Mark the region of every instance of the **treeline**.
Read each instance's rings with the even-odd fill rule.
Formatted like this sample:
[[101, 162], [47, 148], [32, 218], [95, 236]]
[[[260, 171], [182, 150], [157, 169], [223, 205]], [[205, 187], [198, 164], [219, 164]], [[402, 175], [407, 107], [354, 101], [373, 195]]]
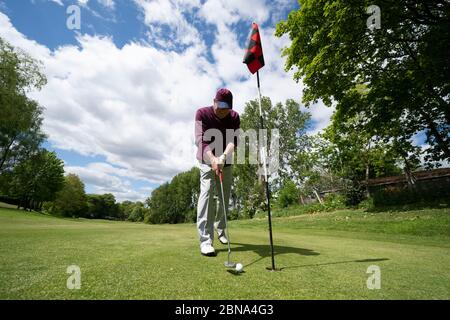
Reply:
[[26, 95], [32, 90], [39, 90], [48, 82], [41, 71], [41, 63], [33, 59], [26, 53], [10, 45], [0, 37], [0, 201], [6, 202], [28, 210], [44, 211], [56, 215], [71, 217], [76, 217], [138, 221], [143, 221], [147, 209], [144, 203], [126, 201], [120, 204], [116, 202], [115, 196], [111, 194], [95, 195], [86, 194], [83, 183], [76, 175], [70, 174], [64, 177], [64, 163], [54, 152], [50, 152], [41, 146], [47, 137], [42, 130], [43, 114], [43, 107]]
[[153, 191], [151, 196], [144, 202], [137, 202], [125, 201], [121, 203], [117, 203], [114, 195], [110, 194], [96, 195], [98, 194], [86, 194], [84, 185], [80, 178], [74, 174], [70, 174], [65, 177], [63, 186], [61, 190], [57, 192], [53, 201], [45, 202], [43, 206], [43, 210], [53, 215], [57, 215], [67, 217], [97, 219], [122, 220], [137, 222], [143, 222], [155, 224], [193, 222], [196, 220], [196, 209], [199, 190], [199, 171], [196, 167], [189, 171], [177, 175], [169, 182], [162, 185]]
[[68, 174], [65, 178], [64, 184], [61, 190], [57, 192], [54, 200], [43, 204], [43, 210], [53, 215], [77, 218], [102, 219], [117, 220], [126, 220], [136, 222], [143, 222], [145, 213], [148, 210], [142, 202], [137, 202], [125, 201], [122, 203], [117, 203], [113, 194], [86, 194], [84, 185], [80, 178], [74, 174]]

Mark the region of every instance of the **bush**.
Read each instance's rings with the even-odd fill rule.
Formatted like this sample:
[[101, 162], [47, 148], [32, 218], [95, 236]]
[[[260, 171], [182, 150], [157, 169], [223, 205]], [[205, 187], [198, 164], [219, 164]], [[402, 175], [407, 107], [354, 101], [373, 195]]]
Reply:
[[348, 181], [345, 185], [343, 194], [345, 198], [345, 205], [348, 206], [356, 206], [362, 201], [366, 198], [366, 189], [357, 182], [353, 181]]
[[185, 222], [190, 223], [195, 223], [197, 219], [197, 209], [195, 208], [188, 210], [184, 214], [186, 218]]
[[53, 215], [71, 217], [79, 217], [85, 215], [88, 207], [87, 202], [87, 198], [85, 193], [84, 184], [78, 176], [74, 174], [70, 174], [65, 177], [64, 184], [63, 188], [56, 195], [54, 201], [44, 203], [43, 208], [44, 211]]
[[279, 207], [284, 208], [288, 207], [288, 206], [298, 202], [299, 195], [299, 191], [294, 182], [292, 181], [287, 181], [284, 185], [280, 190], [278, 196], [278, 203]]
[[144, 219], [145, 208], [139, 206], [135, 206], [128, 217], [128, 221], [137, 222], [142, 222]]
[[230, 211], [229, 209], [228, 220], [235, 220], [239, 219], [239, 212], [235, 209], [231, 209]]
[[367, 210], [373, 208], [374, 206], [374, 202], [372, 197], [367, 199], [366, 199], [359, 203], [358, 205], [358, 209], [363, 209]]
[[343, 209], [347, 207], [346, 202], [347, 198], [343, 195], [335, 193], [334, 194], [332, 193], [333, 194], [328, 194], [325, 198], [323, 205], [325, 211], [332, 209]]

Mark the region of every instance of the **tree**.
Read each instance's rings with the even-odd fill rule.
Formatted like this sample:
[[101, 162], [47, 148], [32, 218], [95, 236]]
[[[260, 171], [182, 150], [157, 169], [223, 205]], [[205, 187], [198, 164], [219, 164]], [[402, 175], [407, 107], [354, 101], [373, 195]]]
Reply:
[[157, 224], [166, 223], [195, 222], [196, 218], [196, 209], [200, 186], [200, 174], [199, 169], [194, 167], [189, 171], [178, 174], [168, 183], [163, 184], [153, 191], [151, 195], [146, 201], [148, 209], [145, 213], [145, 222]]
[[113, 194], [104, 194], [100, 195], [96, 194], [88, 194], [87, 197], [88, 207], [87, 218], [100, 219], [119, 219], [120, 211], [119, 206], [116, 202], [115, 198]]
[[155, 224], [169, 223], [169, 216], [174, 212], [172, 208], [173, 196], [170, 192], [170, 188], [169, 183], [164, 183], [157, 188], [152, 191], [151, 197], [146, 200], [149, 208], [149, 212], [144, 222]]
[[138, 222], [142, 222], [144, 219], [146, 209], [144, 208], [144, 204], [141, 202], [137, 202], [133, 207], [133, 208], [128, 218], [128, 221]]
[[292, 162], [293, 174], [298, 182], [300, 202], [305, 205], [305, 200], [304, 196], [317, 199], [318, 202], [322, 202], [320, 195], [321, 192], [328, 190], [337, 190], [342, 188], [342, 182], [330, 168], [334, 165], [330, 165], [331, 158], [327, 148], [330, 143], [318, 135], [310, 137], [310, 142], [307, 148], [304, 149], [295, 154], [295, 157]]
[[384, 140], [379, 136], [372, 136], [361, 129], [364, 119], [357, 117], [350, 118], [345, 122], [335, 120], [336, 113], [332, 119], [332, 123], [320, 134], [316, 136], [310, 150], [298, 154], [298, 166], [303, 177], [302, 192], [307, 193], [329, 190], [343, 190], [347, 198], [347, 203], [353, 205], [358, 203], [365, 196], [369, 196], [369, 179], [402, 174], [402, 168], [410, 184], [414, 184], [413, 170], [417, 168], [419, 162], [418, 155], [420, 148], [412, 145], [410, 141], [397, 137], [390, 139]]
[[[271, 159], [278, 161], [279, 165], [278, 170], [271, 177], [271, 185], [272, 192], [276, 192], [288, 181], [292, 180], [294, 170], [292, 167], [295, 156], [299, 151], [304, 149], [308, 143], [308, 138], [306, 134], [307, 125], [310, 118], [309, 113], [301, 112], [299, 104], [293, 100], [289, 99], [283, 104], [278, 102], [274, 107], [269, 97], [263, 97], [261, 102], [264, 119], [264, 123], [268, 136], [267, 140], [270, 157], [269, 160], [277, 153], [270, 152], [273, 129], [278, 129], [279, 137], [279, 150], [277, 159]], [[246, 163], [234, 166], [234, 173], [235, 178], [232, 193], [237, 199], [239, 208], [242, 208], [244, 216], [253, 217], [258, 210], [266, 210], [265, 190], [261, 180], [261, 176], [258, 176], [259, 165], [250, 163], [249, 158], [249, 154], [246, 154]], [[241, 128], [243, 131], [254, 130], [258, 132], [260, 127], [259, 112], [259, 102], [256, 100], [252, 100], [246, 103], [246, 107], [241, 116]], [[257, 147], [249, 144], [253, 143], [247, 139], [242, 138], [240, 143], [246, 145], [246, 149], [250, 150]], [[261, 143], [258, 139], [257, 143]]]
[[[362, 128], [370, 134], [389, 138], [397, 135], [389, 129], [403, 127], [405, 136], [409, 140], [413, 134], [423, 131], [427, 133], [427, 141], [431, 147], [427, 151], [429, 160], [450, 159], [450, 103], [448, 98], [450, 94], [450, 33], [450, 2], [437, 0], [428, 1], [398, 0], [385, 0], [377, 2], [381, 10], [381, 29], [370, 30], [366, 24], [368, 18], [367, 9], [374, 2], [355, 0], [301, 0], [300, 10], [289, 13], [288, 19], [277, 24], [276, 35], [281, 36], [287, 33], [292, 41], [291, 45], [283, 50], [283, 55], [287, 57], [286, 70], [297, 67], [294, 79], [303, 81], [305, 85], [303, 100], [308, 104], [322, 99], [328, 106], [337, 101], [336, 109], [340, 119], [350, 118], [362, 113], [366, 121]], [[365, 94], [361, 93], [360, 86], [366, 86]]]
[[135, 205], [132, 201], [126, 200], [119, 204], [119, 209], [121, 213], [121, 216], [123, 220], [127, 220], [131, 214], [132, 211]]
[[74, 174], [69, 174], [65, 177], [64, 186], [56, 195], [56, 199], [52, 202], [47, 204], [50, 213], [54, 214], [58, 214], [69, 217], [78, 217], [85, 216], [87, 212], [87, 199], [84, 184], [78, 176]]
[[57, 192], [63, 188], [64, 184], [64, 165], [62, 160], [58, 159], [55, 153], [43, 149], [29, 158], [15, 166], [12, 174], [12, 178], [10, 182], [9, 193], [11, 197], [20, 199], [20, 206], [25, 208], [40, 210], [44, 201], [51, 201], [55, 199]]
[[0, 173], [12, 169], [14, 165], [26, 159], [38, 150], [39, 146], [45, 138], [45, 134], [41, 131], [42, 119], [42, 109], [37, 103], [26, 96], [27, 92], [33, 89], [38, 90], [46, 83], [46, 78], [40, 71], [40, 64], [25, 53], [19, 50], [15, 49], [0, 38], [0, 148]]
[[279, 206], [283, 208], [288, 207], [288, 206], [298, 202], [299, 192], [297, 188], [295, 183], [292, 181], [287, 181], [283, 187], [279, 192], [278, 197], [278, 202]]

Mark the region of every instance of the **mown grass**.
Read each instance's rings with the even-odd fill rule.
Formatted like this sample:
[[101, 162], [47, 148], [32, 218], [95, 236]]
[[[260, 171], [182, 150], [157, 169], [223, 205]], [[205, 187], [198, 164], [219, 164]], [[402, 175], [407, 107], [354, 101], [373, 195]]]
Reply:
[[[450, 299], [450, 244], [449, 209], [402, 212], [368, 213], [361, 210], [344, 210], [335, 212], [274, 219], [274, 237], [277, 266], [283, 271], [269, 272], [264, 269], [271, 264], [266, 219], [230, 221], [230, 234], [232, 238], [232, 260], [243, 263], [245, 272], [238, 275], [227, 272], [223, 265], [226, 258], [226, 247], [216, 243], [217, 257], [207, 258], [199, 254], [195, 224], [169, 225], [148, 225], [135, 223], [77, 219], [65, 219], [8, 209], [0, 209], [0, 299]], [[78, 265], [81, 270], [81, 290], [68, 290], [65, 284], [69, 275], [65, 272], [69, 265]], [[369, 290], [366, 285], [369, 265], [378, 265], [381, 271], [381, 290]]]
[[[347, 209], [330, 212], [321, 212], [312, 214], [294, 215], [290, 215], [284, 218], [274, 218], [278, 225], [295, 229], [309, 229], [330, 230], [351, 231], [400, 235], [431, 236], [450, 236], [450, 208], [442, 209], [427, 209], [403, 211], [390, 211], [372, 212], [361, 209], [353, 210]], [[262, 225], [266, 223], [266, 218], [260, 218], [253, 221], [252, 220], [242, 221], [242, 225]]]

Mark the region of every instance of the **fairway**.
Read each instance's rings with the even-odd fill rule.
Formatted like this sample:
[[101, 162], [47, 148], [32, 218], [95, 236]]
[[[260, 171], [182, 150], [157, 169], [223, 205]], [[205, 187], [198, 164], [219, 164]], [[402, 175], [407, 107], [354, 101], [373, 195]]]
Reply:
[[[195, 224], [161, 225], [78, 219], [65, 219], [39, 214], [0, 208], [0, 299], [450, 299], [450, 263], [449, 208], [411, 213], [396, 213], [392, 223], [404, 215], [406, 229], [389, 228], [391, 222], [384, 218], [390, 214], [380, 214], [381, 218], [365, 217], [363, 211], [352, 211], [322, 214], [315, 216], [274, 218], [274, 237], [277, 267], [282, 268], [281, 272], [269, 272], [264, 269], [271, 264], [266, 220], [230, 221], [230, 234], [232, 242], [232, 261], [243, 263], [245, 272], [237, 275], [227, 271], [223, 264], [227, 257], [226, 247], [216, 241], [217, 257], [203, 257], [199, 253]], [[65, 271], [72, 264], [81, 268], [81, 290], [70, 290], [65, 286], [69, 275]], [[369, 290], [366, 283], [371, 274], [366, 273], [370, 265], [379, 266], [381, 273], [381, 289]], [[417, 220], [429, 223], [432, 235], [415, 235], [414, 230], [421, 230]], [[359, 220], [351, 224], [356, 219], [367, 220], [366, 227], [358, 231]], [[437, 220], [438, 229], [433, 229], [433, 215]]]

